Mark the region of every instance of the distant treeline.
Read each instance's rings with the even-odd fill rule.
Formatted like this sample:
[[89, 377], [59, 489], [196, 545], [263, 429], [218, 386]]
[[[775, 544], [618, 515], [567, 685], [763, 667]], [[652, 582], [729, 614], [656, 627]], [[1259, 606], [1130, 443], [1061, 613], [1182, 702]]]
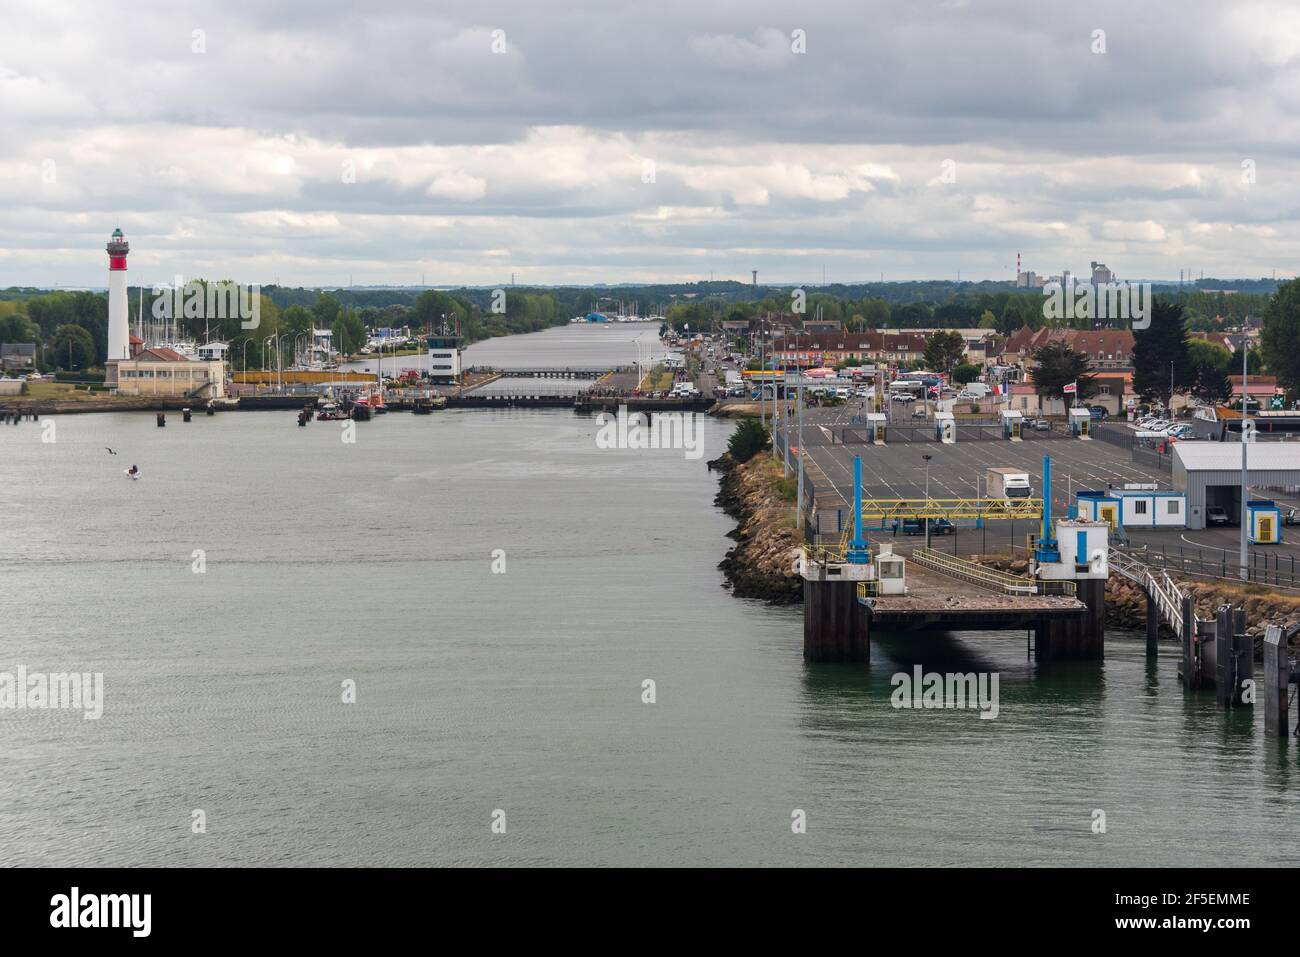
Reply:
[[[723, 321], [745, 320], [765, 314], [786, 315], [795, 310], [795, 288], [722, 281], [637, 286], [464, 288], [452, 290], [404, 288], [345, 288], [330, 290], [270, 286], [261, 288], [261, 322], [256, 330], [242, 330], [237, 317], [226, 320], [180, 319], [181, 334], [200, 341], [208, 335], [231, 342], [235, 365], [261, 366], [267, 337], [281, 336], [291, 356], [294, 340], [316, 328], [332, 328], [336, 345], [348, 354], [359, 348], [370, 331], [383, 327], [409, 327], [415, 331], [459, 328], [466, 342], [543, 329], [592, 311], [661, 314], [678, 330], [716, 330]], [[993, 282], [922, 281], [811, 286], [804, 290], [804, 317], [841, 322], [847, 329], [983, 328], [1006, 335], [1025, 324], [1037, 329], [1044, 324], [1042, 292]], [[50, 292], [28, 287], [0, 290], [0, 342], [34, 342], [49, 348], [58, 339], [71, 366], [103, 364], [107, 343], [107, 295], [93, 292]], [[1165, 299], [1182, 305], [1189, 329], [1196, 331], [1238, 326], [1246, 316], [1263, 316], [1278, 283], [1264, 280], [1201, 280], [1195, 285], [1157, 285], [1154, 291]], [[145, 318], [152, 312], [153, 293], [146, 289]], [[131, 289], [128, 300], [135, 306], [139, 290]], [[1087, 319], [1075, 321], [1080, 328], [1092, 325]]]

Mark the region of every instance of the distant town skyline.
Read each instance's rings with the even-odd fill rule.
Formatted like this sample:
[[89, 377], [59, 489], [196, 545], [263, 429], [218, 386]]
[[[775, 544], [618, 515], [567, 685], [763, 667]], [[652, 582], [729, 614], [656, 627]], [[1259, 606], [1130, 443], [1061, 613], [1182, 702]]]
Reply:
[[403, 285], [602, 285], [730, 279], [776, 285], [925, 280], [1016, 281], [1016, 264], [1045, 277], [1103, 261], [1124, 279], [1292, 277], [1300, 260], [1300, 170], [1294, 90], [1300, 89], [1300, 10], [1279, 3], [1099, 2], [1084, 8], [1051, 8], [1025, 0], [813, 4], [799, 9], [763, 0], [741, 8], [613, 3], [562, 18], [536, 4], [445, 2], [434, 13], [413, 2], [367, 13], [325, 3], [300, 12], [245, 3], [199, 3], [183, 13], [161, 2], [75, 8], [19, 0], [0, 39], [0, 119], [10, 134], [0, 144], [0, 286], [104, 287], [104, 237], [120, 226], [131, 240], [130, 284], [168, 283], [177, 275], [292, 286]]

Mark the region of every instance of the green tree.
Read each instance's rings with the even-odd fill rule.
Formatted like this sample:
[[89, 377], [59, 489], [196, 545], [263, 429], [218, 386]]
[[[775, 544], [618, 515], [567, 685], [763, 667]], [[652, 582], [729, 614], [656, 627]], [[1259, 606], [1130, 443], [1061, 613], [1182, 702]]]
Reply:
[[1204, 402], [1215, 404], [1226, 403], [1231, 394], [1231, 385], [1225, 368], [1210, 362], [1201, 362], [1193, 365], [1191, 391], [1194, 396]]
[[934, 332], [927, 341], [923, 356], [926, 366], [931, 369], [943, 373], [950, 373], [955, 365], [961, 360], [965, 350], [965, 341], [959, 332]]
[[871, 330], [885, 329], [889, 326], [891, 315], [890, 307], [883, 299], [875, 298], [870, 298], [862, 301], [860, 310], [865, 322], [865, 328]]
[[1193, 369], [1198, 369], [1203, 366], [1211, 366], [1225, 372], [1229, 370], [1232, 354], [1228, 349], [1220, 345], [1196, 338], [1189, 338], [1187, 345], [1189, 363]]
[[769, 447], [770, 439], [768, 431], [756, 418], [748, 417], [741, 420], [728, 442], [728, 452], [737, 463], [744, 463]]
[[331, 294], [322, 292], [312, 307], [319, 328], [332, 328], [341, 311], [342, 307], [338, 299]]
[[[460, 305], [451, 295], [435, 290], [426, 290], [417, 297], [412, 312], [412, 319], [418, 326], [437, 332], [441, 331], [444, 321], [449, 326], [454, 326], [456, 318], [461, 312]], [[519, 295], [510, 293], [507, 297], [507, 306], [512, 305], [511, 300]]]
[[1076, 402], [1081, 403], [1095, 394], [1097, 386], [1088, 369], [1088, 358], [1084, 353], [1073, 350], [1064, 341], [1051, 341], [1032, 354], [1037, 366], [1033, 371], [1033, 382], [1036, 394], [1041, 398], [1065, 398], [1064, 386], [1075, 383], [1078, 389], [1074, 396]]
[[1265, 311], [1261, 335], [1261, 349], [1265, 362], [1277, 377], [1280, 385], [1293, 394], [1300, 389], [1300, 279], [1294, 279], [1281, 284], [1270, 300]]
[[58, 327], [48, 344], [48, 356], [58, 367], [67, 370], [84, 370], [95, 363], [96, 355], [94, 342], [89, 332], [81, 326], [69, 323]]
[[1158, 297], [1153, 303], [1149, 328], [1134, 331], [1135, 345], [1133, 351], [1134, 389], [1144, 401], [1161, 400], [1167, 407], [1172, 397], [1171, 384], [1174, 392], [1189, 388], [1193, 376], [1189, 353], [1183, 306]]
[[986, 309], [982, 313], [978, 324], [978, 328], [988, 330], [996, 330], [999, 328], [998, 321], [992, 311]]
[[292, 305], [282, 312], [282, 321], [285, 335], [292, 338], [305, 334], [310, 334], [314, 326], [314, 316], [311, 311], [301, 305]]
[[975, 380], [979, 377], [981, 370], [979, 366], [969, 363], [960, 363], [952, 370], [952, 381], [959, 385], [964, 385]]
[[39, 327], [23, 314], [13, 314], [0, 317], [0, 343], [36, 343], [40, 337]]
[[339, 313], [332, 325], [334, 348], [344, 355], [352, 355], [363, 346], [367, 338], [367, 331], [355, 312], [351, 310], [344, 310]]

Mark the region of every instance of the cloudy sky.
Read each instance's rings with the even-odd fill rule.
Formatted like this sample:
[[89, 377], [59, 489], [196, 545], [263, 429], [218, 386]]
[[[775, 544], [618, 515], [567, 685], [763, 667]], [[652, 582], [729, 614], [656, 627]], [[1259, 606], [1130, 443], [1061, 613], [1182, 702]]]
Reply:
[[132, 243], [132, 283], [193, 276], [291, 284], [461, 284], [670, 281], [716, 278], [787, 282], [936, 278], [1011, 279], [1018, 251], [1026, 267], [1046, 274], [1103, 260], [1122, 278], [1177, 278], [1180, 268], [1217, 276], [1295, 275], [1300, 246], [1300, 2], [923, 0], [775, 3], [762, 0], [336, 2], [135, 0], [127, 4], [7, 0], [0, 54], [0, 285], [105, 285], [107, 233], [121, 225]]

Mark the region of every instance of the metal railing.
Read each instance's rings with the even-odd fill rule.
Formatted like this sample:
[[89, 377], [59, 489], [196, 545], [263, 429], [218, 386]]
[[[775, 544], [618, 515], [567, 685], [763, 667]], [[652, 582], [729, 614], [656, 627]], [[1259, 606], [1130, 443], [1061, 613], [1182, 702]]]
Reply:
[[923, 566], [958, 579], [1010, 595], [1025, 596], [1050, 595], [1073, 596], [1077, 593], [1073, 582], [1063, 581], [1042, 581], [1010, 574], [952, 555], [919, 547], [912, 550], [910, 560]]
[[[922, 425], [919, 419], [914, 422], [885, 422], [885, 444], [898, 443], [940, 443], [932, 421]], [[956, 439], [959, 444], [965, 441], [1006, 441], [1002, 429], [998, 423], [974, 424], [956, 420]], [[838, 439], [832, 438], [832, 444], [851, 445], [871, 445], [871, 429], [863, 423], [857, 422], [858, 416], [854, 416], [849, 426], [838, 429]], [[1069, 437], [1069, 433], [1054, 429], [1042, 430], [1024, 429], [1020, 437], [1024, 439], [1059, 439]]]
[[1124, 577], [1143, 587], [1157, 606], [1161, 615], [1180, 637], [1183, 632], [1183, 622], [1182, 605], [1186, 594], [1164, 569], [1157, 571], [1128, 553], [1113, 548], [1108, 555], [1109, 567]]
[[801, 546], [804, 562], [841, 563], [846, 562], [849, 534], [846, 530], [837, 543], [830, 544], [806, 543]]
[[[1223, 551], [1208, 553], [1201, 549], [1176, 546], [1176, 550], [1163, 546], [1128, 547], [1131, 557], [1137, 562], [1186, 576], [1242, 581], [1238, 554]], [[1251, 549], [1246, 570], [1246, 580], [1254, 583], [1289, 588], [1300, 588], [1300, 569], [1293, 554], [1282, 555]]]
[[894, 519], [957, 518], [1024, 519], [1041, 520], [1043, 503], [1041, 498], [1007, 499], [983, 497], [964, 498], [894, 499], [865, 498], [862, 507], [863, 522], [889, 521]]

